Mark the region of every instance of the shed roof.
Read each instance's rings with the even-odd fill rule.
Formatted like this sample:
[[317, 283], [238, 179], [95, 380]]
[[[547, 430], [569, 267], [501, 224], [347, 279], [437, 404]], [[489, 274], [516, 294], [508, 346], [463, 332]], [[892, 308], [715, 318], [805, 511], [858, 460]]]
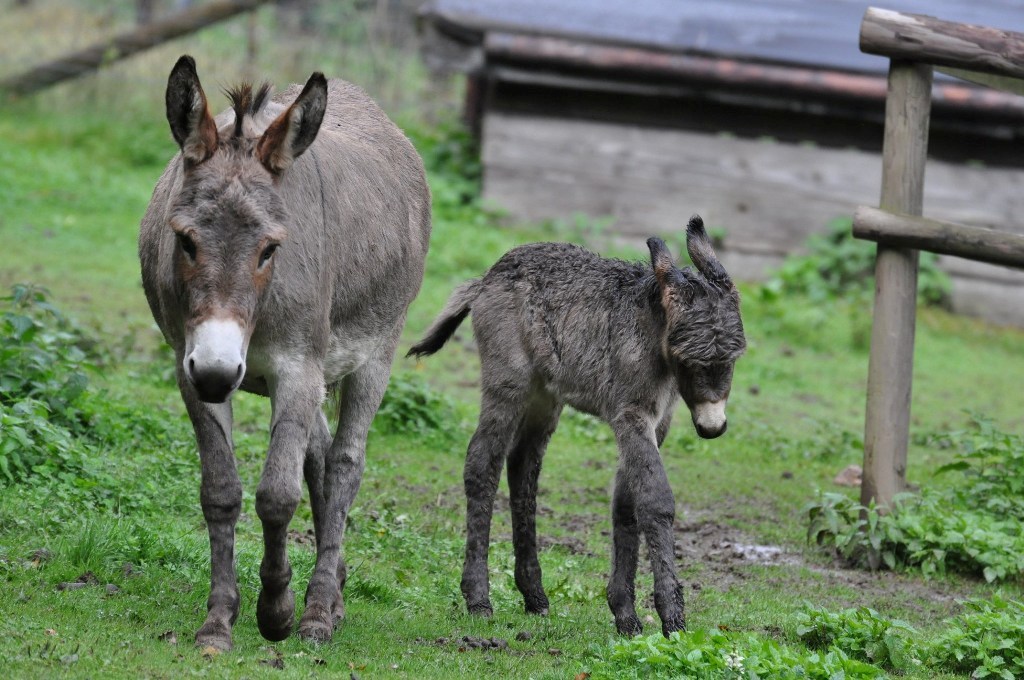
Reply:
[[421, 11], [427, 19], [440, 26], [445, 33], [458, 33], [465, 43], [479, 43], [487, 32], [499, 31], [561, 37], [671, 51], [729, 57], [736, 59], [870, 73], [884, 73], [888, 60], [859, 52], [858, 41], [860, 23], [866, 9], [874, 3], [897, 11], [937, 16], [945, 20], [982, 25], [1009, 30], [1024, 31], [1024, 0], [877, 0], [873, 3], [863, 0], [713, 0], [702, 2], [688, 0], [474, 0], [429, 0]]

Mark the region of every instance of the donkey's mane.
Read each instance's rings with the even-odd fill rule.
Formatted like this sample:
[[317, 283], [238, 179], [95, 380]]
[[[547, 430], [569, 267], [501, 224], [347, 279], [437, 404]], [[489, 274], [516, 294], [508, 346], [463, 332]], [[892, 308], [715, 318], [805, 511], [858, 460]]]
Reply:
[[262, 83], [255, 91], [252, 83], [244, 82], [232, 88], [224, 89], [225, 94], [229, 99], [235, 114], [233, 137], [241, 137], [243, 133], [243, 125], [245, 116], [256, 116], [262, 109], [269, 99], [272, 87], [269, 82]]

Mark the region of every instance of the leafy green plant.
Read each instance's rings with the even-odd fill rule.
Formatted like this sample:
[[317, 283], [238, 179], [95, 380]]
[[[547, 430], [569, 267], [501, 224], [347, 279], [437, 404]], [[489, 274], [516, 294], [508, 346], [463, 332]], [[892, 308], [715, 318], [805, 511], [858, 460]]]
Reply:
[[397, 434], [426, 435], [443, 438], [452, 436], [451, 424], [457, 420], [453, 403], [446, 395], [431, 388], [421, 377], [409, 372], [400, 372], [392, 375], [389, 385], [374, 420], [374, 427], [388, 433]]
[[906, 622], [890, 620], [869, 607], [850, 608], [837, 612], [807, 605], [798, 615], [797, 634], [803, 642], [813, 649], [825, 649], [837, 647], [853, 658], [868, 662], [889, 670], [903, 669], [918, 661], [912, 653], [911, 648], [917, 631]]
[[0, 299], [7, 307], [0, 316], [0, 404], [11, 406], [25, 399], [37, 400], [47, 405], [51, 421], [73, 427], [79, 423], [76, 401], [87, 387], [90, 364], [83, 349], [84, 334], [47, 301], [45, 290], [19, 283], [13, 287], [11, 294]]
[[830, 680], [837, 678], [856, 680], [886, 677], [879, 667], [851, 658], [840, 649], [817, 652], [783, 646], [772, 640], [754, 634], [715, 630], [696, 630], [682, 633], [673, 633], [667, 638], [657, 634], [612, 643], [607, 646], [596, 646], [591, 650], [595, 658], [589, 670], [595, 680], [607, 678], [678, 678], [715, 679], [730, 678], [752, 680], [772, 678], [781, 680], [810, 679]]
[[967, 611], [952, 620], [944, 631], [930, 641], [925, 647], [925, 663], [930, 667], [952, 673], [969, 673], [971, 678], [995, 677], [1009, 680], [1024, 677], [1024, 603], [1003, 598], [997, 594], [989, 600], [969, 600], [963, 603]]
[[[830, 222], [827, 233], [812, 235], [806, 243], [807, 255], [789, 257], [766, 287], [772, 292], [805, 295], [816, 301], [821, 301], [847, 297], [869, 296], [874, 287], [875, 249], [874, 244], [853, 238], [851, 218], [840, 218]], [[920, 257], [918, 281], [918, 295], [920, 303], [936, 306], [948, 306], [950, 290], [949, 278], [937, 267], [935, 254], [922, 252]]]
[[842, 494], [824, 493], [806, 507], [808, 522], [808, 540], [832, 547], [849, 562], [875, 569], [883, 564], [890, 568], [918, 568], [927, 576], [952, 571], [983, 576], [989, 582], [1019, 577], [1024, 571], [1024, 531], [1022, 525], [1021, 481], [1024, 476], [1024, 439], [1000, 432], [989, 423], [981, 421], [974, 432], [955, 433], [949, 437], [962, 451], [954, 462], [941, 468], [937, 474], [961, 473], [962, 478], [947, 488], [926, 488], [919, 495], [903, 494], [896, 497], [888, 513], [881, 514], [875, 506], [864, 507]]

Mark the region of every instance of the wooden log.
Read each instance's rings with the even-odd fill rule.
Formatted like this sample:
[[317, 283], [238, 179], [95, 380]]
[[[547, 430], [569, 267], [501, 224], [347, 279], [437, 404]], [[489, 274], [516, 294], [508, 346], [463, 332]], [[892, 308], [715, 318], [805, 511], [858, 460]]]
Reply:
[[[876, 262], [876, 288], [868, 379], [861, 502], [867, 506], [872, 500], [882, 509], [889, 507], [895, 495], [905, 490], [916, 310], [918, 251], [879, 244]], [[912, 215], [921, 215], [930, 110], [930, 97], [933, 73], [930, 65], [894, 59], [890, 65], [883, 152], [881, 208]]]
[[215, 23], [266, 4], [269, 0], [217, 0], [210, 3], [188, 9], [171, 17], [154, 22], [61, 57], [0, 81], [0, 90], [14, 95], [25, 95], [41, 90], [54, 84], [92, 72], [103, 66], [120, 60], [178, 37], [189, 34]]
[[1024, 78], [1024, 34], [987, 27], [944, 21], [928, 16], [902, 13], [873, 7], [867, 9], [861, 24], [860, 47], [862, 52], [901, 59], [1019, 78]]
[[1005, 266], [1024, 268], [1024, 235], [893, 213], [874, 208], [862, 206], [855, 210], [853, 222], [853, 235], [858, 238], [874, 241], [889, 246], [922, 250]]

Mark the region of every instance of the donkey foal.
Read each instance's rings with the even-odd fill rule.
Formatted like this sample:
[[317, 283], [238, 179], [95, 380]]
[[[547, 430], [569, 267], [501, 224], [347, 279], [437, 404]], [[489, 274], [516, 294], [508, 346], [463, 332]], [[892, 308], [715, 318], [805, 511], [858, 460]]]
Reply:
[[634, 588], [640, 532], [646, 537], [654, 576], [655, 604], [665, 635], [685, 628], [683, 597], [674, 567], [674, 498], [658, 452], [680, 395], [687, 404], [698, 435], [715, 439], [726, 431], [725, 408], [736, 360], [746, 348], [737, 291], [715, 255], [700, 218], [695, 215], [687, 227], [687, 250], [697, 270], [676, 268], [662, 239], [648, 239], [652, 267], [599, 257], [574, 245], [551, 243], [527, 245], [508, 252], [486, 274], [457, 288], [423, 339], [408, 354], [429, 355], [439, 350], [471, 311], [483, 372], [480, 422], [469, 446], [464, 474], [467, 503], [467, 546], [461, 588], [470, 613], [491, 615], [487, 566], [490, 524], [501, 467], [507, 459], [515, 557], [515, 579], [529, 613], [547, 614], [549, 602], [542, 586], [535, 531], [537, 482], [543, 455], [565, 403], [606, 420], [613, 429], [620, 453], [613, 497], [613, 555], [607, 597], [619, 633], [636, 636], [643, 629], [636, 614]]

